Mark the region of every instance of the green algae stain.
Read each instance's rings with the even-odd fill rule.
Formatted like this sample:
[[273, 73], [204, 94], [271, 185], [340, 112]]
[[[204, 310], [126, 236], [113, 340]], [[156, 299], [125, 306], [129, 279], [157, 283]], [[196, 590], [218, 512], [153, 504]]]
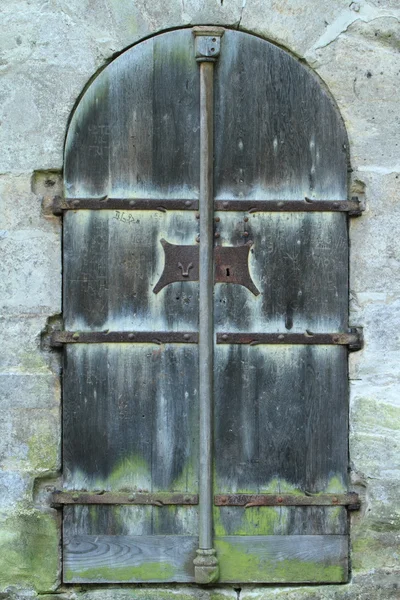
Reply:
[[0, 588], [13, 586], [33, 588], [39, 592], [46, 592], [54, 590], [57, 585], [59, 546], [59, 534], [56, 519], [53, 515], [35, 510], [21, 509], [3, 522], [0, 528]]
[[175, 570], [172, 565], [165, 562], [150, 562], [137, 566], [126, 566], [122, 567], [102, 566], [76, 571], [67, 569], [64, 575], [64, 581], [69, 582], [91, 581], [94, 582], [136, 582], [143, 581], [147, 582], [156, 581], [167, 581], [172, 579], [175, 574]]
[[43, 426], [37, 425], [35, 428], [35, 434], [29, 438], [27, 442], [28, 446], [28, 459], [32, 469], [38, 471], [55, 472], [58, 468], [59, 445], [58, 434], [58, 428], [53, 426], [53, 422], [49, 421], [47, 425]]
[[216, 539], [215, 543], [220, 563], [220, 582], [227, 582], [293, 582], [342, 582], [346, 580], [346, 573], [340, 565], [327, 565], [315, 562], [296, 560], [297, 559], [275, 560], [263, 557], [255, 553], [237, 547], [225, 540]]
[[324, 493], [345, 493], [346, 491], [346, 487], [343, 482], [341, 478], [337, 476], [333, 476], [328, 482], [328, 483], [325, 489]]
[[[216, 536], [235, 535], [271, 535], [277, 532], [277, 528], [282, 525], [282, 517], [280, 508], [270, 507], [254, 507], [247, 509], [235, 507], [231, 509], [227, 507], [214, 507], [213, 513], [214, 517], [214, 531]], [[235, 521], [232, 520], [230, 510], [234, 511], [235, 517]]]

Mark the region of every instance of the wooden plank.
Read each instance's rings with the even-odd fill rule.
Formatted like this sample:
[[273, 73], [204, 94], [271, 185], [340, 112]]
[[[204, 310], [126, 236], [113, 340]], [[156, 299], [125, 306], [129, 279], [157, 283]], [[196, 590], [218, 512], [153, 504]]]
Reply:
[[194, 58], [193, 37], [189, 28], [157, 36], [134, 46], [122, 54], [97, 76], [85, 93], [75, 111], [69, 127], [66, 143], [64, 173], [65, 189], [67, 197], [100, 197], [105, 195], [132, 198], [198, 198], [199, 150], [198, 136], [199, 118], [198, 95], [198, 67]]
[[348, 322], [348, 248], [346, 215], [340, 214], [315, 213], [299, 214], [257, 213], [244, 218], [241, 213], [219, 213], [220, 219], [218, 227], [223, 245], [231, 246], [242, 245], [249, 240], [253, 242], [249, 256], [249, 268], [251, 277], [261, 294], [255, 298], [242, 286], [221, 283], [215, 285], [215, 319], [217, 331], [289, 333], [333, 333], [347, 330]]
[[340, 583], [348, 581], [348, 536], [334, 535], [325, 536], [305, 535], [303, 536], [232, 536], [216, 538], [215, 543], [219, 559], [220, 569], [220, 583]]
[[69, 347], [66, 351], [64, 378], [64, 484], [67, 489], [153, 491], [197, 492], [197, 421], [198, 417], [197, 394], [197, 347], [193, 345], [151, 346], [137, 344], [83, 345]]
[[192, 562], [196, 554], [198, 538], [194, 536], [98, 536], [80, 535], [64, 539], [64, 581], [68, 583], [77, 583], [84, 582], [88, 583], [169, 582], [194, 582]]
[[[78, 535], [64, 539], [64, 581], [70, 583], [193, 582], [193, 560], [198, 541], [196, 536], [154, 536]], [[217, 537], [215, 542], [220, 564], [220, 583], [272, 582], [277, 583], [337, 583], [347, 581], [348, 542], [346, 536], [336, 535], [322, 536], [235, 536]]]
[[[339, 347], [306, 347], [216, 346], [215, 404], [215, 493], [265, 493], [344, 492], [347, 487], [347, 351]], [[291, 534], [305, 528], [301, 523], [306, 513], [301, 511], [297, 520], [285, 518], [289, 513], [278, 513], [273, 509], [261, 513], [258, 520], [236, 513], [219, 512], [217, 508], [213, 514], [221, 531], [230, 531], [229, 519], [234, 519], [234, 529], [256, 534], [262, 525], [268, 531]], [[312, 511], [311, 533], [336, 531], [345, 525], [344, 512], [322, 507]]]
[[238, 507], [214, 507], [214, 523], [215, 535], [219, 536], [234, 535], [250, 536], [255, 535], [294, 535], [344, 535], [348, 533], [348, 521], [347, 510], [343, 507], [254, 507], [246, 509]]
[[161, 507], [141, 506], [102, 506], [65, 506], [63, 510], [64, 519], [63, 523], [64, 537], [68, 538], [78, 535], [135, 535], [139, 536], [148, 535], [169, 535], [194, 536], [198, 535], [198, 506], [165, 506]]
[[65, 327], [72, 330], [157, 331], [198, 331], [198, 282], [177, 282], [167, 286], [157, 294], [152, 291], [164, 269], [164, 251], [160, 240], [164, 238], [175, 245], [195, 245], [199, 223], [193, 213], [170, 211], [166, 213], [155, 211], [137, 211], [131, 221], [123, 222], [118, 216], [118, 211], [93, 211], [83, 210], [76, 213], [70, 212], [64, 216], [64, 311]]
[[216, 71], [215, 94], [215, 158], [217, 166], [214, 187], [217, 199], [243, 198], [264, 200], [271, 199], [294, 200], [302, 198], [347, 200], [347, 138], [344, 126], [338, 111], [319, 82], [307, 68], [281, 49], [261, 39], [242, 32], [226, 30], [222, 42], [221, 54]]

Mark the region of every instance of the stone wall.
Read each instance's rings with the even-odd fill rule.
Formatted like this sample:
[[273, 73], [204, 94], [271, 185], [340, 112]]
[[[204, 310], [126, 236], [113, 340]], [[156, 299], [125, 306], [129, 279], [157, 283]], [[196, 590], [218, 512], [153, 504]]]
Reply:
[[[1, 273], [0, 444], [0, 598], [30, 598], [43, 593], [49, 599], [115, 600], [216, 600], [379, 599], [400, 598], [399, 540], [400, 528], [399, 484], [400, 476], [400, 349], [399, 340], [400, 318], [400, 107], [400, 0], [302, 0], [127, 0], [8, 0], [1, 5], [2, 31], [0, 105]], [[319, 75], [333, 95], [344, 118], [350, 138], [353, 191], [366, 199], [365, 215], [351, 221], [351, 323], [363, 326], [366, 340], [364, 351], [351, 355], [351, 419], [350, 446], [353, 488], [363, 496], [363, 509], [352, 516], [351, 540], [352, 576], [350, 584], [340, 586], [215, 588], [133, 586], [127, 589], [61, 589], [59, 566], [59, 525], [57, 514], [46, 503], [47, 487], [52, 485], [60, 470], [60, 390], [58, 355], [50, 352], [42, 335], [61, 311], [60, 221], [46, 210], [46, 200], [59, 190], [64, 137], [70, 112], [87, 81], [120, 50], [146, 36], [175, 26], [216, 23], [253, 32], [278, 44], [306, 61]]]

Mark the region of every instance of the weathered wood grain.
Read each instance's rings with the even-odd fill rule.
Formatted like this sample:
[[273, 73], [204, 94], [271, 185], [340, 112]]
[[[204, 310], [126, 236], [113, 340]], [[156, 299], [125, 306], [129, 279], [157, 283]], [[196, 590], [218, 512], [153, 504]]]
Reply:
[[242, 245], [250, 240], [253, 242], [249, 257], [249, 268], [252, 279], [262, 294], [255, 298], [243, 287], [221, 283], [215, 285], [215, 318], [217, 331], [294, 332], [304, 333], [308, 330], [315, 333], [346, 331], [348, 323], [348, 248], [346, 216], [341, 214], [297, 214], [259, 213], [248, 215], [246, 222], [242, 214], [233, 212], [227, 214], [219, 212], [220, 220], [218, 228], [222, 245]]
[[330, 536], [302, 535], [304, 536], [233, 536], [216, 538], [215, 543], [220, 562], [220, 582], [229, 583], [269, 582], [278, 583], [310, 583], [323, 582], [338, 583], [348, 581], [348, 543], [347, 536], [328, 535]]
[[199, 223], [194, 213], [174, 211], [166, 213], [155, 211], [136, 211], [128, 221], [121, 221], [121, 211], [86, 211], [70, 212], [64, 218], [64, 316], [66, 329], [80, 330], [149, 331], [198, 331], [198, 282], [177, 282], [169, 285], [156, 295], [153, 290], [162, 273], [164, 265], [164, 251], [160, 240], [164, 238], [174, 244], [196, 245]]
[[197, 198], [199, 191], [199, 99], [198, 65], [194, 59], [193, 36], [190, 30], [184, 29], [156, 36], [130, 48], [107, 66], [96, 78], [87, 89], [75, 111], [70, 124], [66, 141], [64, 175], [65, 192], [68, 197], [96, 197], [107, 195], [116, 197], [163, 198]]
[[281, 49], [263, 40], [242, 32], [226, 30], [222, 43], [222, 50], [216, 69], [215, 96], [215, 159], [216, 163], [214, 191], [217, 199], [231, 198], [274, 199], [297, 199], [306, 197], [318, 199], [347, 200], [347, 137], [341, 117], [318, 80], [307, 68]]
[[192, 562], [196, 554], [197, 537], [191, 536], [89, 536], [81, 535], [64, 539], [64, 546], [65, 557], [64, 566], [64, 581], [70, 583], [89, 582], [94, 583], [125, 582], [186, 582], [194, 581], [192, 573]]
[[198, 416], [197, 393], [197, 347], [193, 345], [172, 345], [160, 346], [137, 344], [83, 345], [69, 347], [65, 352], [63, 426], [64, 478], [65, 486], [70, 489], [101, 489], [113, 491], [128, 489], [132, 490], [197, 492], [197, 426]]
[[[194, 536], [101, 536], [80, 535], [64, 538], [64, 581], [74, 583], [181, 582], [193, 582], [191, 561], [194, 557], [198, 539]], [[346, 536], [237, 536], [217, 537], [215, 543], [220, 561], [220, 583], [264, 582], [267, 578], [270, 582], [287, 583], [343, 582], [347, 580], [348, 545]]]

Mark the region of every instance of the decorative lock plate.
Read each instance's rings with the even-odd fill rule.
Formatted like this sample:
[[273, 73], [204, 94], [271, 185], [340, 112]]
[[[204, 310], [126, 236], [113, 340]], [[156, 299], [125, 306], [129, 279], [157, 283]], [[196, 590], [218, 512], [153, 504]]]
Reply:
[[[160, 240], [163, 247], [165, 255], [165, 260], [164, 269], [159, 280], [153, 290], [155, 294], [171, 283], [182, 281], [199, 281], [199, 246], [179, 245], [172, 244], [163, 239]], [[216, 246], [214, 249], [215, 267], [215, 283], [230, 283], [244, 286], [256, 296], [260, 293], [253, 281], [250, 274], [248, 266], [248, 260], [250, 248], [252, 244], [250, 242], [244, 245], [233, 247]]]

